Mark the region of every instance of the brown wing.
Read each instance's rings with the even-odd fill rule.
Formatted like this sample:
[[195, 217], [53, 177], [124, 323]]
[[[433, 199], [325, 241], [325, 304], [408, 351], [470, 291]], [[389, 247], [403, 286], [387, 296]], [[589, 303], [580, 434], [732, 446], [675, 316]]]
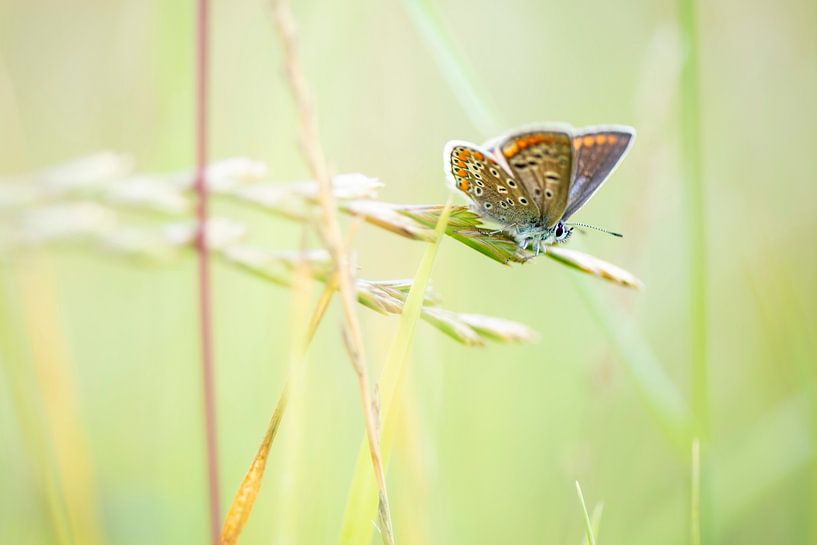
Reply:
[[480, 214], [508, 227], [512, 225], [525, 225], [536, 222], [539, 218], [539, 210], [523, 184], [518, 181], [493, 159], [488, 151], [466, 142], [452, 141], [445, 146], [444, 157], [447, 178], [452, 186], [466, 194], [475, 204]]
[[496, 141], [494, 153], [505, 161], [514, 177], [522, 181], [528, 193], [532, 195], [540, 211], [540, 217], [548, 227], [553, 227], [562, 217], [566, 207], [570, 182], [572, 164], [571, 134], [568, 130], [525, 129], [508, 134]]
[[633, 141], [636, 132], [633, 128], [624, 126], [612, 126], [608, 127], [593, 127], [584, 129], [575, 135], [573, 139], [574, 166], [567, 207], [564, 214], [565, 220], [573, 214], [587, 202], [609, 176], [621, 160]]

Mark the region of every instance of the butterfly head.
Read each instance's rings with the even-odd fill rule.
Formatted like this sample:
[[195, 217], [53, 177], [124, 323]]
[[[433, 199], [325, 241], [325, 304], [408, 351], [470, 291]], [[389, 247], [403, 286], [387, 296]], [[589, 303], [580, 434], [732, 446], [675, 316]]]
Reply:
[[573, 232], [573, 228], [565, 225], [561, 220], [554, 229], [554, 243], [562, 243], [567, 241], [571, 236]]

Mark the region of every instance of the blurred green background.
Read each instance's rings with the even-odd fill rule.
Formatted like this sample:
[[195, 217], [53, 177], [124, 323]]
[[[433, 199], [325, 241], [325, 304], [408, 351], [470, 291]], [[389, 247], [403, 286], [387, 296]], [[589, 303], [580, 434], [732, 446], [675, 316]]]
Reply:
[[[432, 279], [447, 308], [522, 321], [542, 333], [538, 344], [465, 348], [423, 323], [419, 327], [410, 369], [409, 409], [388, 475], [397, 543], [579, 544], [584, 530], [573, 481], [580, 480], [589, 505], [604, 501], [599, 543], [687, 543], [690, 538], [690, 441], [667, 430], [646, 399], [632, 370], [642, 339], [687, 405], [690, 398], [689, 225], [679, 133], [680, 73], [686, 50], [675, 1], [480, 2], [314, 1], [295, 1], [303, 65], [312, 84], [326, 153], [338, 172], [358, 171], [386, 182], [379, 196], [390, 203], [441, 203], [448, 197], [440, 157], [446, 139], [482, 141], [509, 128], [539, 121], [633, 124], [640, 134], [620, 169], [576, 219], [624, 232], [624, 240], [593, 233], [570, 244], [630, 270], [647, 284], [641, 292], [619, 288], [547, 260], [506, 268], [449, 239], [443, 241]], [[699, 141], [703, 171], [708, 325], [709, 434], [704, 446], [704, 536], [707, 543], [817, 543], [817, 255], [813, 238], [817, 228], [817, 4], [811, 0], [756, 1], [718, 0], [697, 5], [701, 123]], [[0, 543], [69, 543], [56, 532], [48, 498], [66, 496], [96, 529], [78, 543], [204, 543], [208, 532], [194, 258], [152, 268], [89, 251], [65, 250], [41, 254], [36, 268], [4, 259], [0, 391]], [[193, 2], [4, 0], [0, 4], [0, 175], [27, 172], [105, 148], [130, 153], [144, 172], [183, 170], [193, 165]], [[342, 347], [339, 307], [334, 303], [313, 344], [303, 386], [272, 450], [263, 490], [240, 543], [336, 543], [363, 428], [355, 379]], [[213, 273], [221, 493], [225, 507], [248, 467], [282, 387], [290, 347], [289, 292], [216, 262]], [[282, 60], [267, 1], [214, 1], [212, 6], [211, 158], [245, 156], [268, 162], [273, 179], [284, 181], [309, 177], [296, 141], [296, 117], [283, 80]], [[425, 246], [364, 225], [355, 245], [364, 279], [412, 277]], [[249, 223], [254, 243], [267, 248], [297, 249], [301, 227], [261, 213], [217, 202], [214, 211]], [[359, 309], [373, 372], [382, 364], [398, 320]], [[448, 83], [439, 52], [428, 45], [418, 13], [432, 14], [474, 95]], [[60, 368], [37, 367], [36, 358], [61, 362]], [[635, 336], [609, 334], [621, 325]]]

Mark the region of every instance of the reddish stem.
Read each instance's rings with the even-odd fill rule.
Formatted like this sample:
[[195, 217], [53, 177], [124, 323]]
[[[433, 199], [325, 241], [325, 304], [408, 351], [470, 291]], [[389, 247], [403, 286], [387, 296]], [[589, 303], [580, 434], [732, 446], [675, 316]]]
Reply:
[[208, 209], [208, 196], [206, 184], [207, 143], [208, 61], [208, 42], [209, 4], [208, 0], [198, 0], [196, 44], [196, 164], [195, 189], [197, 196], [197, 217], [198, 227], [196, 241], [198, 260], [199, 303], [202, 380], [208, 474], [211, 543], [218, 544], [220, 529], [220, 504], [218, 484], [219, 480], [214, 385], [210, 277], [206, 228]]

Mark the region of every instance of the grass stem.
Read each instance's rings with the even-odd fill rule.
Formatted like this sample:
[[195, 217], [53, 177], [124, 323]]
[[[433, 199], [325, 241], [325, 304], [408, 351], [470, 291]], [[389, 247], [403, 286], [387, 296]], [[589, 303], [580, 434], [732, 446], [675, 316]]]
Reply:
[[209, 253], [207, 244], [206, 229], [208, 210], [208, 194], [206, 186], [207, 144], [208, 75], [209, 23], [209, 0], [198, 0], [197, 7], [196, 34], [196, 121], [195, 125], [196, 159], [195, 189], [197, 197], [196, 211], [198, 224], [196, 243], [198, 258], [198, 280], [202, 381], [208, 476], [208, 490], [211, 543], [218, 543], [221, 517], [220, 511], [218, 453], [214, 381], [214, 359], [212, 337], [212, 310], [210, 284]]

